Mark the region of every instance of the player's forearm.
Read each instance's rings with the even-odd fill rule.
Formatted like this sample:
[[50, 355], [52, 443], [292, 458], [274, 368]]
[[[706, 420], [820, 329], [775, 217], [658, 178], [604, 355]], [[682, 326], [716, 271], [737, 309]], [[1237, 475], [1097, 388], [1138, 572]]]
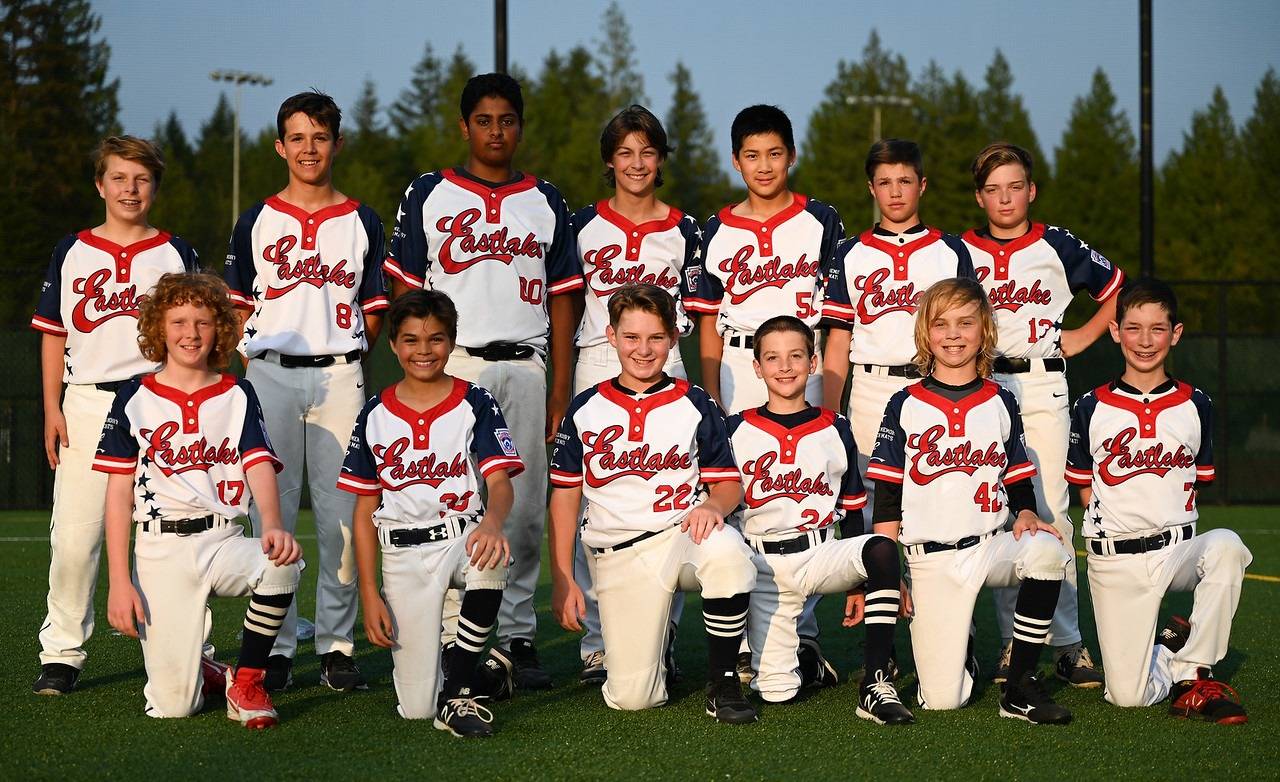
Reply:
[[392, 278], [391, 283], [392, 299], [393, 301], [406, 293], [411, 289], [408, 285], [396, 278]]
[[48, 411], [61, 409], [62, 379], [64, 368], [63, 360], [66, 341], [66, 337], [43, 333], [41, 343], [41, 384], [44, 409]]
[[551, 395], [567, 399], [570, 392], [573, 362], [573, 340], [576, 327], [581, 315], [583, 298], [580, 290], [569, 293], [552, 296], [550, 303], [550, 355], [552, 367], [552, 380]]
[[702, 503], [703, 507], [714, 511], [723, 517], [727, 516], [733, 512], [741, 502], [743, 494], [742, 484], [736, 480], [726, 480], [710, 484], [708, 499]]
[[514, 490], [509, 475], [503, 470], [498, 470], [486, 478], [487, 497], [485, 504], [485, 512], [482, 524], [487, 524], [496, 531], [501, 532], [504, 524], [514, 504]]
[[1092, 490], [1091, 486], [1084, 486], [1079, 489], [1080, 504], [1083, 507], [1087, 508], [1090, 504], [1092, 500]]
[[281, 520], [278, 487], [273, 464], [270, 460], [259, 462], [249, 467], [244, 474], [254, 503], [258, 509], [260, 517], [260, 534], [284, 528]]
[[577, 516], [581, 503], [582, 489], [570, 488], [553, 488], [550, 501], [548, 532], [551, 573], [554, 583], [572, 583], [575, 539], [577, 532]]
[[1113, 295], [1101, 304], [1098, 309], [1088, 321], [1079, 328], [1064, 332], [1062, 342], [1063, 354], [1068, 358], [1079, 354], [1089, 347], [1107, 331], [1109, 324], [1115, 317], [1117, 302], [1117, 296]]
[[[238, 323], [237, 332], [237, 346], [243, 340], [245, 324], [252, 313], [252, 311], [246, 308], [236, 307], [235, 311]], [[241, 361], [246, 373], [247, 373], [249, 359], [246, 353], [238, 350]]]
[[353, 514], [353, 539], [358, 579], [358, 589], [363, 597], [379, 597], [378, 558], [380, 548], [376, 529], [373, 522], [372, 515], [381, 498], [380, 493], [373, 495], [361, 495], [357, 497]]
[[377, 339], [379, 335], [383, 317], [381, 314], [367, 314], [364, 316], [365, 324], [365, 336], [368, 347], [368, 352], [372, 352]]
[[122, 587], [131, 582], [131, 570], [129, 552], [132, 521], [131, 517], [133, 496], [133, 476], [128, 474], [118, 474], [112, 473], [108, 477], [104, 511], [105, 517], [105, 544], [107, 549], [109, 582], [111, 588]]
[[716, 315], [700, 315], [698, 319], [698, 339], [703, 388], [719, 403], [721, 390], [720, 385], [720, 370], [723, 354], [723, 340], [716, 329]]
[[850, 365], [849, 354], [851, 334], [849, 330], [829, 328], [823, 356], [823, 406], [839, 413]]

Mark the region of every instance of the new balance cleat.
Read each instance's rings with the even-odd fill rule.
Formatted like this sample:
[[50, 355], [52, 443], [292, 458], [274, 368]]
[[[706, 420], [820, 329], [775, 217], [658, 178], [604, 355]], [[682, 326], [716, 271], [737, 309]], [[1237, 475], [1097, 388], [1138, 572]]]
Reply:
[[798, 655], [802, 686], [816, 688], [833, 687], [839, 684], [839, 674], [832, 664], [823, 655], [817, 640], [809, 637], [801, 637], [799, 641]]
[[862, 685], [856, 713], [858, 717], [883, 725], [900, 725], [914, 723], [914, 716], [901, 702], [893, 682], [885, 670], [877, 670], [872, 679]]
[[468, 738], [481, 738], [493, 735], [493, 715], [488, 709], [478, 703], [478, 699], [468, 688], [463, 688], [456, 697], [443, 700], [433, 722], [434, 728], [448, 732], [455, 737]]
[[335, 691], [348, 692], [354, 690], [368, 690], [368, 685], [361, 672], [356, 665], [352, 657], [338, 651], [332, 651], [321, 656], [321, 673], [320, 680], [321, 684]]
[[1168, 622], [1157, 634], [1155, 644], [1166, 647], [1175, 654], [1184, 647], [1189, 638], [1191, 626], [1188, 620], [1180, 616], [1172, 615]]
[[81, 671], [73, 666], [61, 663], [47, 663], [42, 666], [41, 673], [33, 684], [33, 693], [41, 695], [57, 696], [66, 694], [75, 689]]
[[589, 654], [583, 662], [583, 667], [578, 681], [584, 685], [602, 686], [607, 679], [607, 672], [605, 666], [605, 656], [603, 651], [597, 651]]
[[1055, 665], [1055, 674], [1057, 678], [1067, 683], [1074, 688], [1091, 689], [1102, 686], [1104, 679], [1103, 673], [1096, 668], [1086, 647], [1080, 645], [1068, 649], [1058, 656]]

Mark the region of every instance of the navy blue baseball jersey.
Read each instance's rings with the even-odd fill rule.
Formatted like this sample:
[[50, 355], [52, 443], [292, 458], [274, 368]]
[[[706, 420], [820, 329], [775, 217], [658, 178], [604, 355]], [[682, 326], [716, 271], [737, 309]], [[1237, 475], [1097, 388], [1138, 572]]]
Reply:
[[225, 276], [234, 304], [250, 311], [240, 348], [251, 359], [270, 349], [288, 355], [312, 356], [339, 355], [368, 348], [364, 327], [364, 316], [389, 307], [381, 271], [384, 243], [383, 223], [373, 210], [352, 199], [310, 214], [274, 195], [247, 210], [236, 223], [225, 264]]
[[1076, 292], [1086, 289], [1096, 301], [1104, 301], [1118, 291], [1124, 280], [1123, 271], [1065, 229], [1034, 222], [1026, 235], [1007, 242], [996, 241], [986, 231], [970, 230], [962, 237], [970, 252], [977, 277], [987, 291], [995, 314], [999, 334], [997, 351], [1000, 355], [1017, 358], [1039, 358], [1062, 357], [1060, 342], [1063, 317]]
[[[770, 413], [766, 408], [751, 409], [728, 417], [727, 428], [744, 483], [744, 501], [739, 513], [743, 534], [766, 537], [781, 536], [839, 524], [847, 513], [860, 513], [868, 500], [857, 468], [856, 449], [848, 419], [829, 410], [810, 407], [804, 411], [783, 416]], [[861, 530], [861, 520], [854, 526]]]
[[1033, 477], [1036, 471], [1027, 454], [1017, 401], [1013, 394], [989, 380], [981, 380], [972, 393], [953, 401], [917, 382], [894, 394], [887, 406], [867, 471], [867, 478], [902, 485], [901, 542], [907, 545], [928, 542], [953, 543], [965, 537], [985, 534], [1003, 526], [1008, 516], [1006, 485]]
[[1119, 381], [1098, 388], [1082, 396], [1073, 407], [1066, 476], [1069, 483], [1092, 488], [1092, 499], [1084, 515], [1084, 537], [1109, 537], [1157, 531], [1167, 526], [1178, 526], [1197, 520], [1196, 485], [1211, 482], [1215, 477], [1212, 449], [1212, 402], [1203, 391], [1171, 379], [1146, 393]]
[[397, 399], [395, 384], [369, 400], [359, 414], [336, 487], [363, 495], [381, 494], [381, 502], [372, 517], [376, 526], [419, 526], [452, 516], [471, 517], [484, 513], [481, 491], [483, 480], [496, 470], [503, 470], [513, 477], [525, 469], [499, 406], [488, 390], [455, 377], [450, 395], [432, 408], [419, 412]]
[[139, 306], [163, 274], [199, 270], [197, 253], [183, 240], [163, 231], [152, 237], [125, 247], [97, 236], [87, 229], [64, 238], [55, 248], [31, 324], [38, 331], [66, 338], [63, 381], [70, 384], [88, 384], [119, 381], [158, 370], [159, 365], [144, 358], [137, 347], [137, 322]]
[[686, 270], [688, 293], [684, 305], [690, 313], [716, 315], [718, 332], [732, 331], [751, 334], [766, 320], [777, 315], [792, 315], [815, 327], [822, 311], [824, 283], [828, 269], [834, 261], [837, 244], [843, 237], [844, 227], [834, 207], [795, 193], [792, 204], [764, 222], [735, 215], [729, 205], [709, 220], [703, 232], [701, 254]]
[[216, 383], [189, 394], [159, 382], [154, 374], [126, 382], [118, 391], [103, 429], [93, 465], [95, 471], [135, 475], [133, 519], [139, 523], [165, 519], [183, 519], [215, 514], [233, 518], [247, 514], [250, 496], [244, 474], [251, 466], [268, 461], [278, 473], [282, 467], [270, 445], [258, 398], [249, 382], [226, 373]]
[[457, 345], [478, 349], [494, 343], [520, 343], [545, 353], [549, 329], [548, 296], [567, 293], [584, 287], [567, 205], [555, 186], [527, 174], [518, 174], [510, 181], [502, 184], [484, 183], [458, 168], [423, 174], [410, 184], [401, 202], [385, 266], [387, 273], [410, 287], [426, 287], [448, 293], [460, 312]]
[[667, 291], [677, 301], [677, 329], [680, 335], [687, 335], [692, 329], [683, 302], [689, 290], [682, 283], [684, 269], [695, 262], [700, 249], [701, 232], [695, 220], [671, 206], [666, 219], [634, 224], [609, 206], [607, 199], [575, 212], [572, 222], [586, 287], [585, 310], [577, 337], [578, 347], [590, 347], [607, 342], [605, 328], [609, 323], [608, 302], [613, 293], [624, 285], [640, 283], [653, 284]]
[[610, 380], [583, 392], [572, 400], [557, 436], [549, 474], [553, 487], [581, 487], [588, 506], [581, 526], [583, 543], [598, 548], [615, 545], [646, 532], [656, 532], [682, 523], [692, 507], [701, 500], [706, 483], [741, 480], [719, 408], [703, 389], [685, 381], [666, 378], [639, 395]]

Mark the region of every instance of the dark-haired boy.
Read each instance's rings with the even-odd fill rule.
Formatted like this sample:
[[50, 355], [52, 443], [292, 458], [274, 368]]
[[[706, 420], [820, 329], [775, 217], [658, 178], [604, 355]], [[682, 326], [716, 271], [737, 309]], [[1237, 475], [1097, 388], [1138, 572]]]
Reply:
[[[357, 599], [351, 539], [353, 498], [335, 487], [347, 440], [365, 398], [360, 361], [378, 330], [387, 302], [381, 270], [384, 242], [382, 222], [373, 210], [336, 190], [332, 180], [333, 164], [342, 147], [341, 112], [330, 96], [306, 91], [286, 99], [278, 111], [276, 151], [285, 162], [289, 177], [285, 189], [248, 209], [236, 223], [226, 261], [225, 277], [243, 321], [243, 338], [238, 349], [247, 360], [246, 378], [254, 385], [265, 411], [269, 434], [285, 469], [279, 477], [282, 521], [290, 533], [296, 526], [305, 464], [317, 535], [318, 569], [314, 644], [321, 661], [321, 683], [335, 690], [365, 689], [366, 683], [355, 664], [353, 636]], [[297, 641], [297, 610], [295, 601], [278, 636], [268, 665], [267, 689], [279, 690], [289, 686]]]
[[[423, 174], [412, 182], [403, 197], [385, 266], [396, 296], [415, 287], [445, 291], [458, 307], [460, 327], [451, 365], [456, 374], [492, 391], [508, 418], [516, 447], [525, 459], [527, 471], [513, 483], [517, 499], [505, 527], [514, 560], [503, 599], [495, 661], [513, 665], [516, 686], [526, 689], [546, 689], [553, 683], [538, 659], [533, 642], [537, 627], [533, 596], [537, 583], [546, 506], [545, 447], [568, 404], [573, 363], [573, 335], [581, 314], [583, 282], [566, 203], [554, 185], [513, 169], [513, 160], [523, 132], [523, 99], [519, 83], [506, 74], [483, 74], [470, 79], [461, 94], [459, 128], [470, 149], [466, 165]], [[548, 399], [545, 363], [549, 353], [552, 366], [552, 388]]]
[[[1125, 277], [1121, 270], [1066, 229], [1031, 222], [1028, 211], [1036, 195], [1031, 154], [1016, 145], [997, 141], [980, 152], [972, 164], [976, 199], [988, 216], [988, 226], [966, 232], [963, 238], [994, 309], [999, 336], [993, 379], [1018, 398], [1024, 424], [1028, 451], [1038, 471], [1034, 479], [1040, 517], [1050, 520], [1065, 540], [1072, 541], [1075, 529], [1068, 515], [1069, 495], [1062, 469], [1066, 462], [1069, 416], [1065, 359], [1080, 353], [1103, 334], [1114, 314], [1115, 296]], [[1050, 632], [1057, 677], [1076, 687], [1097, 688], [1104, 677], [1095, 667], [1080, 632], [1074, 549]], [[996, 589], [994, 594], [1004, 647], [992, 680], [1004, 681], [1011, 647], [1016, 590]], [[1063, 317], [1079, 290], [1086, 290], [1100, 305], [1089, 321], [1077, 329], [1063, 329]]]
[[[1126, 364], [1121, 378], [1084, 395], [1074, 404], [1065, 478], [1080, 487], [1085, 510], [1082, 530], [1100, 646], [1105, 667], [1105, 699], [1119, 706], [1147, 706], [1171, 697], [1170, 714], [1225, 724], [1243, 724], [1248, 718], [1233, 687], [1212, 678], [1212, 667], [1227, 654], [1232, 619], [1238, 604], [1243, 576], [1253, 557], [1235, 532], [1225, 529], [1197, 530], [1196, 491], [1215, 477], [1212, 455], [1212, 402], [1202, 391], [1168, 376], [1164, 362], [1183, 334], [1174, 293], [1167, 284], [1149, 278], [1126, 283], [1118, 295], [1116, 319], [1108, 325]], [[1161, 601], [1167, 591], [1191, 591], [1195, 594], [1190, 621], [1174, 615], [1157, 634]]]
[[[435, 727], [463, 737], [490, 736], [492, 716], [472, 690], [476, 665], [495, 622], [505, 587], [510, 550], [501, 527], [514, 502], [510, 478], [524, 470], [501, 410], [488, 390], [445, 373], [457, 335], [458, 313], [448, 296], [441, 292], [417, 290], [396, 299], [386, 315], [391, 346], [405, 376], [369, 401], [358, 416], [337, 487], [355, 494], [355, 544], [366, 635], [372, 643], [392, 650], [399, 715], [408, 719], [434, 719]], [[455, 642], [448, 648], [443, 690], [437, 695], [444, 600], [449, 588], [465, 588]], [[377, 575], [378, 551], [382, 551], [381, 589]]]

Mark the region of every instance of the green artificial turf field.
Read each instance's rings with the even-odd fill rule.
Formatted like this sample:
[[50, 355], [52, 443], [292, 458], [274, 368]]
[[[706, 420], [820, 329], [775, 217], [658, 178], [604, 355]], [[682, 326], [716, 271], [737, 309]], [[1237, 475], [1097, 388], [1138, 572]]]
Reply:
[[[499, 734], [486, 741], [465, 741], [396, 716], [388, 653], [358, 641], [358, 662], [373, 684], [370, 692], [338, 694], [318, 686], [318, 664], [309, 642], [300, 647], [294, 687], [275, 699], [283, 723], [269, 732], [248, 732], [227, 719], [220, 703], [186, 720], [153, 720], [142, 715], [143, 662], [137, 642], [114, 634], [105, 620], [105, 567], [98, 595], [98, 628], [88, 645], [89, 661], [77, 692], [60, 699], [31, 695], [30, 684], [38, 672], [36, 633], [43, 615], [48, 561], [46, 512], [0, 513], [0, 605], [5, 729], [0, 734], [0, 778], [180, 778], [343, 779], [367, 777], [495, 780], [595, 778], [660, 779], [863, 779], [934, 778], [1033, 779], [1275, 779], [1280, 669], [1273, 649], [1280, 635], [1280, 545], [1275, 508], [1209, 508], [1203, 510], [1202, 525], [1234, 527], [1255, 555], [1232, 632], [1232, 650], [1216, 673], [1239, 688], [1250, 713], [1249, 725], [1228, 727], [1174, 720], [1162, 706], [1124, 711], [1103, 703], [1100, 690], [1053, 689], [1076, 716], [1069, 727], [1035, 726], [997, 716], [997, 689], [984, 681], [972, 706], [950, 713], [917, 712], [915, 726], [883, 728], [854, 717], [856, 684], [847, 682], [791, 705], [766, 707], [755, 726], [722, 726], [703, 714], [704, 650], [696, 598], [687, 603], [678, 656], [685, 675], [668, 706], [641, 713], [618, 713], [605, 708], [598, 690], [577, 685], [577, 640], [557, 628], [549, 613], [549, 586], [539, 593], [541, 657], [559, 685], [547, 693], [523, 694], [493, 707]], [[843, 600], [829, 597], [821, 606], [824, 650], [844, 676], [859, 665], [862, 630], [843, 630], [836, 621]], [[245, 600], [214, 600], [218, 658], [233, 662]], [[978, 603], [979, 660], [989, 672], [999, 645], [989, 598]], [[909, 706], [915, 702], [906, 626], [900, 624], [898, 645], [908, 672], [899, 685]], [[314, 569], [309, 569], [299, 598], [305, 615], [314, 603]], [[1088, 599], [1083, 599], [1081, 620], [1091, 647], [1097, 651]], [[1190, 595], [1174, 595], [1165, 607], [1185, 614]], [[304, 547], [315, 544], [306, 518], [300, 531]]]

